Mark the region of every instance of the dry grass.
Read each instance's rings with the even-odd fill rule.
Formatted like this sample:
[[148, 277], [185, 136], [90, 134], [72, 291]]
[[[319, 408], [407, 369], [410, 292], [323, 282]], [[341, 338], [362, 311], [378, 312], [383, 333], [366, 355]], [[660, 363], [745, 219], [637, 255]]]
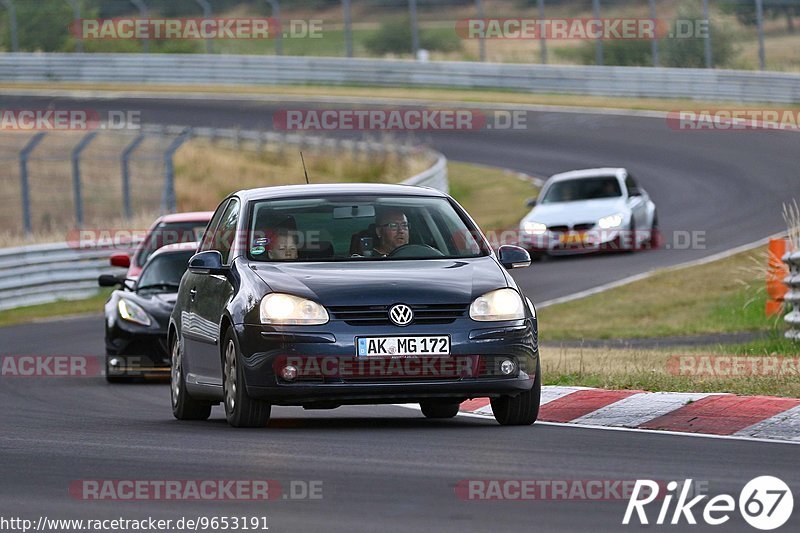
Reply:
[[[800, 383], [796, 375], [770, 376], [702, 376], [676, 375], [674, 366], [667, 364], [671, 358], [683, 355], [714, 355], [716, 351], [695, 349], [661, 350], [626, 350], [569, 348], [542, 346], [540, 350], [544, 383], [550, 385], [590, 386], [611, 389], [627, 389], [657, 391], [698, 392], [725, 392], [741, 394], [761, 394], [792, 397], [800, 397]], [[717, 355], [731, 354], [730, 350]]]
[[767, 248], [760, 248], [705, 265], [659, 273], [649, 278], [586, 298], [542, 309], [539, 314], [542, 340], [630, 338], [754, 331], [771, 331], [781, 326], [777, 319], [769, 319], [764, 316], [765, 288], [767, 261]]

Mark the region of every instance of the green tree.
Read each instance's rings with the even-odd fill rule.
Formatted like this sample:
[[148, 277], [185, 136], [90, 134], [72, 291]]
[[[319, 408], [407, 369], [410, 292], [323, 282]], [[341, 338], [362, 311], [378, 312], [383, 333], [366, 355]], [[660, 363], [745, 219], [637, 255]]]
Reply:
[[[684, 3], [679, 6], [676, 17], [676, 22], [672, 24], [671, 33], [674, 37], [665, 38], [661, 41], [662, 59], [663, 66], [670, 67], [705, 68], [704, 41], [703, 36], [695, 37], [682, 37], [677, 25], [677, 20], [684, 21], [697, 21], [702, 20], [702, 13], [696, 3]], [[713, 18], [709, 22], [713, 63], [715, 67], [724, 67], [730, 65], [738, 53], [734, 43], [736, 37], [732, 30], [721, 24], [713, 22]]]

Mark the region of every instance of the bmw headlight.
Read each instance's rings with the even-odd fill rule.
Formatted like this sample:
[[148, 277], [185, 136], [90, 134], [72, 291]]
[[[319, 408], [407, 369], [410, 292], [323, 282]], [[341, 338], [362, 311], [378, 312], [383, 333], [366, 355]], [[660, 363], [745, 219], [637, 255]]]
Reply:
[[263, 324], [298, 325], [321, 325], [327, 323], [329, 319], [328, 313], [323, 306], [311, 300], [283, 293], [272, 293], [262, 299], [260, 305], [260, 319]]
[[547, 226], [545, 224], [533, 221], [525, 221], [522, 225], [522, 229], [526, 232], [532, 235], [541, 235], [545, 234], [547, 230]]
[[127, 321], [146, 326], [149, 326], [152, 322], [150, 316], [137, 304], [131, 301], [121, 298], [118, 303], [118, 310], [121, 318]]
[[512, 289], [508, 288], [503, 288], [489, 292], [479, 297], [473, 301], [470, 307], [470, 318], [477, 321], [502, 321], [522, 319], [525, 317], [523, 302], [519, 293]]
[[611, 229], [619, 227], [623, 224], [624, 218], [624, 214], [620, 213], [600, 218], [598, 222], [598, 226], [602, 229]]

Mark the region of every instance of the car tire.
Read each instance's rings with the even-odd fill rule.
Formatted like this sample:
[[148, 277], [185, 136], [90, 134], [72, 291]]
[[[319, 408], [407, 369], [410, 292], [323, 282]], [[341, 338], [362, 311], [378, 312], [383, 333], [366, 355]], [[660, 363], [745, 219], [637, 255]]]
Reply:
[[174, 417], [179, 420], [205, 420], [209, 418], [212, 407], [211, 403], [198, 401], [190, 396], [187, 390], [185, 380], [185, 374], [183, 364], [183, 357], [180, 339], [176, 336], [173, 342], [171, 349], [172, 366], [170, 374], [170, 391], [172, 408]]
[[647, 243], [648, 247], [653, 248], [660, 246], [659, 239], [659, 228], [657, 210], [653, 216], [653, 220], [651, 226], [648, 241]]
[[420, 406], [423, 414], [426, 418], [437, 419], [446, 419], [455, 417], [459, 411], [460, 403], [444, 403], [427, 401], [429, 402], [420, 402]]
[[635, 222], [631, 215], [631, 221], [629, 226], [630, 238], [628, 241], [630, 246], [626, 251], [631, 253], [636, 252], [639, 246], [637, 231]]
[[269, 403], [254, 399], [247, 394], [242, 365], [242, 360], [235, 332], [229, 327], [224, 338], [222, 358], [223, 372], [223, 391], [224, 397], [223, 402], [227, 420], [232, 427], [264, 427], [268, 423], [271, 412], [271, 407]]
[[523, 392], [516, 396], [502, 396], [497, 398], [491, 399], [491, 404], [494, 417], [498, 423], [505, 426], [526, 425], [531, 425], [537, 420], [540, 405], [541, 395], [541, 378], [540, 365], [537, 357], [536, 369], [536, 373], [533, 386], [530, 390]]

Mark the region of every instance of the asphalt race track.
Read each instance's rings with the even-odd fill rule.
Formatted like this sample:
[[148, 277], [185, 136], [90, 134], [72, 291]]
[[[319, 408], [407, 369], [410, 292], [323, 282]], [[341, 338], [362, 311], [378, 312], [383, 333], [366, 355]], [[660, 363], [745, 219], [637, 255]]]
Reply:
[[[707, 483], [708, 493], [738, 495], [746, 481], [761, 475], [777, 475], [796, 490], [800, 487], [799, 449], [793, 445], [542, 425], [526, 428], [502, 428], [491, 421], [462, 417], [446, 421], [425, 420], [419, 412], [399, 407], [348, 407], [326, 412], [276, 407], [268, 429], [233, 430], [218, 406], [207, 423], [180, 423], [171, 418], [168, 388], [162, 384], [109, 386], [102, 378], [3, 378], [0, 382], [0, 479], [0, 516], [66, 518], [166, 518], [226, 516], [265, 516], [271, 531], [557, 531], [620, 530], [626, 501], [463, 501], [454, 490], [459, 481], [499, 479], [576, 480], [696, 480]], [[670, 130], [663, 119], [598, 114], [530, 112], [527, 131], [443, 132], [429, 136], [432, 144], [451, 159], [506, 167], [540, 175], [589, 166], [628, 166], [658, 204], [662, 232], [705, 231], [707, 247], [545, 261], [515, 275], [534, 302], [556, 298], [658, 267], [696, 259], [760, 239], [782, 230], [781, 202], [798, 193], [798, 136], [779, 132], [681, 132]], [[262, 502], [80, 501], [69, 494], [70, 483], [86, 480], [274, 479], [287, 488], [292, 481], [322, 481], [322, 500]], [[55, 101], [55, 107], [142, 110], [142, 122], [270, 129], [273, 110], [291, 106], [264, 103], [151, 99], [54, 100], [2, 96], [4, 108], [41, 107]], [[102, 354], [101, 316], [0, 328], [0, 355]], [[753, 531], [735, 512], [729, 523], [712, 529]], [[653, 521], [659, 507], [647, 508]], [[797, 511], [786, 527], [797, 524]]]

